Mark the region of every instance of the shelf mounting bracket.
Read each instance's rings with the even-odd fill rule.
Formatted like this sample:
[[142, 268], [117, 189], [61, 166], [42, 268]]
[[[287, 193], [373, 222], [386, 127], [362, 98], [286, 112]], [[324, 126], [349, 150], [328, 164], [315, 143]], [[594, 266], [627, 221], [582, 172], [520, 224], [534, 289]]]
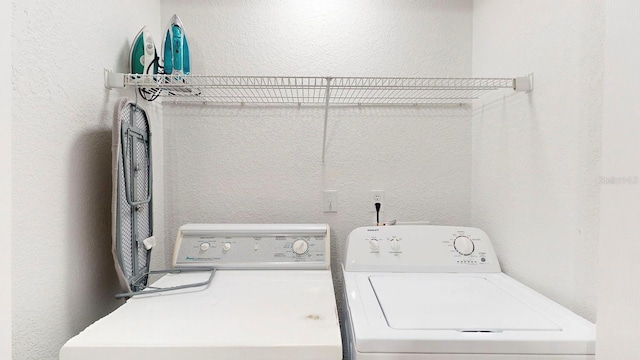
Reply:
[[108, 69], [104, 69], [104, 84], [105, 88], [109, 89], [120, 88], [125, 88], [125, 75], [121, 73], [115, 73]]
[[533, 73], [531, 73], [523, 77], [518, 77], [514, 78], [514, 83], [513, 88], [515, 91], [524, 92], [530, 92], [533, 90], [534, 86], [534, 80]]

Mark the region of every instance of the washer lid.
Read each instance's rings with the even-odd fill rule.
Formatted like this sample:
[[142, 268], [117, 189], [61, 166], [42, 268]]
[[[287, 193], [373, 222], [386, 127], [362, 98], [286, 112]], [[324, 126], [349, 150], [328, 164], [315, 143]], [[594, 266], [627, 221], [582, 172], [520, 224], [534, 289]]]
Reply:
[[415, 275], [399, 276], [378, 275], [368, 277], [389, 327], [400, 330], [455, 330], [463, 332], [541, 331], [562, 331], [561, 327], [538, 311], [484, 277], [479, 276], [439, 277], [416, 274]]

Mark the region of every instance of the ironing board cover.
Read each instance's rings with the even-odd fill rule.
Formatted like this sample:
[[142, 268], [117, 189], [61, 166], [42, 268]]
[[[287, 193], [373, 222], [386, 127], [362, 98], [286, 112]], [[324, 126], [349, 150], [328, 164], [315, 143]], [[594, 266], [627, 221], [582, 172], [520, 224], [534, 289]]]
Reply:
[[151, 135], [147, 113], [140, 107], [124, 97], [117, 101], [114, 111], [112, 141], [112, 250], [116, 271], [123, 291], [139, 291], [147, 286], [151, 249], [154, 243], [153, 236], [151, 150]]

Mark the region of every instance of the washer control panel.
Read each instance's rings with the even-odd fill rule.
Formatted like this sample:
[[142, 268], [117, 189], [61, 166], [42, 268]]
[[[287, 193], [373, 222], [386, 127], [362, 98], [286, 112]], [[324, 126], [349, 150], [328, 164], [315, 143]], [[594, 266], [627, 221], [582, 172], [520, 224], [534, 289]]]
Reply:
[[190, 224], [182, 226], [179, 230], [174, 251], [173, 267], [206, 267], [248, 269], [329, 269], [329, 245], [329, 227], [325, 224]]
[[398, 226], [366, 227], [358, 228], [352, 231], [347, 240], [347, 252], [345, 270], [350, 271], [394, 271], [417, 272], [497, 272], [501, 271], [497, 258], [487, 234], [480, 229], [468, 227], [421, 225], [400, 225]]

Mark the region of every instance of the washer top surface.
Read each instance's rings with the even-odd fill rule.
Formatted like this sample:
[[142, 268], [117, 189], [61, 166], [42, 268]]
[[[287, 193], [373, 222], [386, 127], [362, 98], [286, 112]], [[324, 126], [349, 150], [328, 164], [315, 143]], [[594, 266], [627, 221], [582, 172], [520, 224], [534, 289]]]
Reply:
[[392, 328], [402, 330], [417, 329], [432, 330], [480, 331], [500, 332], [504, 331], [535, 330], [558, 331], [562, 328], [540, 312], [495, 284], [490, 279], [480, 276], [466, 276], [452, 277], [434, 276], [427, 274], [412, 274], [399, 277], [384, 275], [370, 276], [369, 280], [377, 298], [388, 325]]
[[345, 272], [345, 299], [357, 351], [365, 353], [457, 353], [492, 354], [595, 354], [595, 326], [558, 304], [502, 273], [473, 274], [439, 273], [379, 273]]

